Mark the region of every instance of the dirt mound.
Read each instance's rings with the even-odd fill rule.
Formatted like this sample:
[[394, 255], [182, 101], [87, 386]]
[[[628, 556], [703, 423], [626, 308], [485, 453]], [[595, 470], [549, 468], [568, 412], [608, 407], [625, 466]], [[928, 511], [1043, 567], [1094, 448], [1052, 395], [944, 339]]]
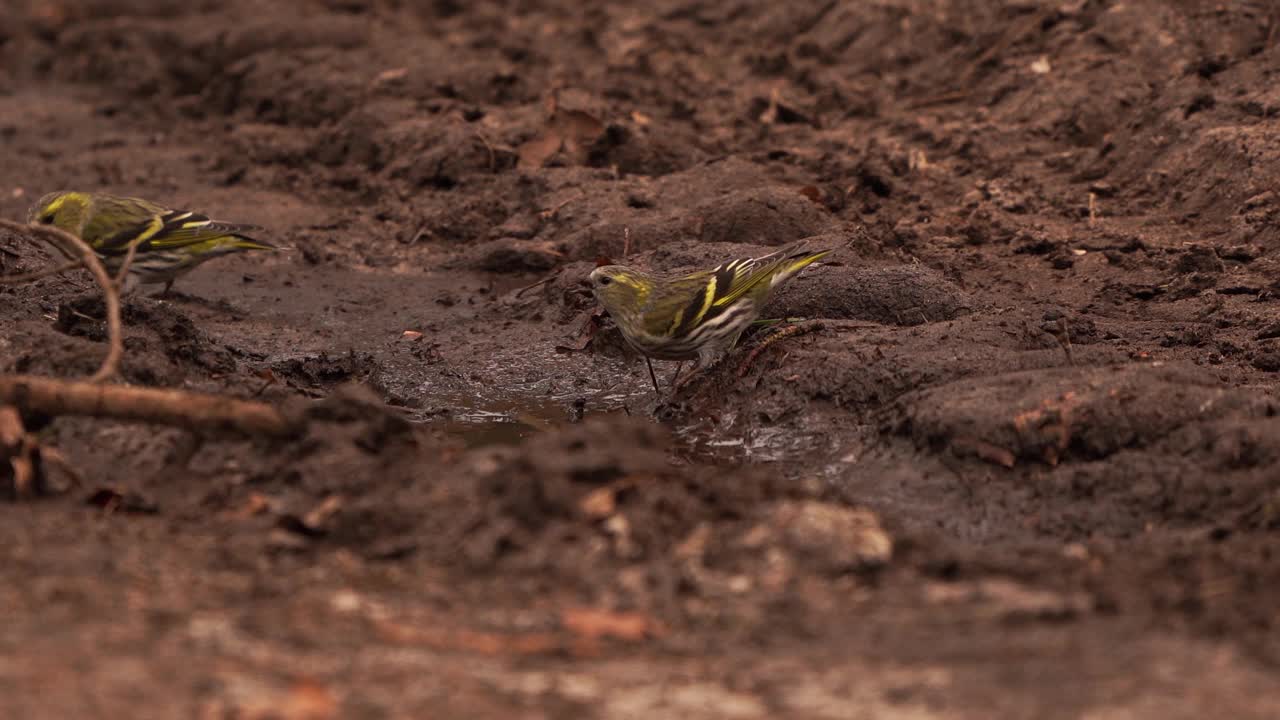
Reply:
[[987, 460], [1011, 467], [1017, 461], [1033, 460], [1055, 465], [1063, 458], [1101, 459], [1125, 448], [1143, 448], [1164, 439], [1191, 421], [1206, 422], [1234, 413], [1257, 416], [1276, 412], [1272, 406], [1243, 392], [1227, 390], [1205, 374], [1158, 367], [1130, 367], [1059, 371], [1057, 379], [1042, 372], [998, 376], [965, 382], [960, 387], [944, 384], [901, 398], [907, 408], [901, 430], [919, 443], [935, 448], [949, 448], [957, 454], [975, 453]]

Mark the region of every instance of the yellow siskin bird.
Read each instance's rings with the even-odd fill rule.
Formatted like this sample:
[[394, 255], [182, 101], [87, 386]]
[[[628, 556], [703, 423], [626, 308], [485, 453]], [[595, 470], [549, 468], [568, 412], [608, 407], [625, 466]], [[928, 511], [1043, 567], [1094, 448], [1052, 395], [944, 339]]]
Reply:
[[773, 289], [831, 251], [807, 251], [802, 240], [766, 256], [731, 260], [715, 268], [675, 278], [662, 279], [626, 266], [608, 265], [596, 268], [589, 277], [595, 298], [610, 315], [629, 344], [646, 357], [654, 387], [658, 390], [650, 358], [682, 361], [697, 358], [697, 367], [709, 366], [734, 347], [741, 333], [759, 317]]
[[63, 191], [46, 194], [30, 210], [28, 221], [55, 226], [80, 238], [95, 250], [109, 272], [116, 275], [132, 244], [138, 246], [122, 291], [127, 294], [141, 284], [165, 284], [164, 294], [168, 293], [177, 278], [212, 258], [245, 250], [276, 250], [275, 246], [249, 237], [246, 233], [262, 229], [254, 226], [224, 223], [195, 212], [169, 209], [143, 199], [88, 192]]

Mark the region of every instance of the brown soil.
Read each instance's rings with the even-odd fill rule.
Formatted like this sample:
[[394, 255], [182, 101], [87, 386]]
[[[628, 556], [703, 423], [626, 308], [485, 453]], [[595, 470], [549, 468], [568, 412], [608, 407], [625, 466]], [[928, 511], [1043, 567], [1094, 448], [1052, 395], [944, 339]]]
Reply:
[[[62, 188], [119, 191], [262, 226], [290, 252], [216, 260], [178, 283], [176, 297], [127, 299], [125, 382], [312, 404], [308, 435], [295, 441], [238, 441], [94, 420], [26, 418], [85, 475], [85, 485], [38, 501], [0, 503], [0, 717], [261, 718], [1280, 718], [1280, 435], [1278, 294], [1280, 290], [1280, 15], [1270, 3], [1149, 0], [579, 3], [561, 0], [515, 2], [19, 0], [0, 10], [0, 215], [21, 219], [35, 196]], [[599, 255], [661, 271], [700, 267], [804, 237], [834, 252], [776, 294], [769, 315], [812, 321], [745, 363], [751, 345], [656, 404], [645, 368], [606, 322], [579, 353], [594, 307], [581, 282]], [[0, 288], [0, 370], [76, 378], [92, 371], [105, 350], [102, 306], [86, 276]], [[0, 233], [0, 273], [41, 268], [48, 256], [18, 236]]]

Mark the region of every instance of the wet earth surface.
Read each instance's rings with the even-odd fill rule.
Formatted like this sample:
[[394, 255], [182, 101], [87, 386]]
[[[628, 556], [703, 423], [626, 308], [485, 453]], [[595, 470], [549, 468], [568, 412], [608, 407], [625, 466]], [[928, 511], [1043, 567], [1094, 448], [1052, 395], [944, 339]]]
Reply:
[[[0, 503], [0, 714], [6, 717], [467, 718], [1272, 718], [1280, 716], [1280, 398], [1280, 194], [1280, 14], [1268, 3], [1117, 1], [656, 2], [588, 7], [560, 0], [490, 3], [318, 0], [287, 3], [27, 0], [0, 8], [0, 216], [22, 220], [32, 200], [53, 189], [113, 190], [264, 227], [285, 252], [218, 259], [183, 279], [166, 299], [150, 288], [126, 300], [124, 382], [315, 406], [304, 438], [239, 440], [94, 419], [58, 418], [38, 431], [84, 478], [53, 497]], [[644, 366], [596, 310], [582, 281], [600, 256], [665, 273], [707, 266], [803, 238], [833, 252], [775, 294], [767, 315], [802, 327], [752, 354], [779, 325], [760, 328], [733, 356], [658, 401]], [[0, 371], [75, 378], [92, 372], [106, 350], [102, 306], [87, 275], [0, 287]], [[27, 272], [51, 262], [38, 244], [0, 230], [0, 273]]]

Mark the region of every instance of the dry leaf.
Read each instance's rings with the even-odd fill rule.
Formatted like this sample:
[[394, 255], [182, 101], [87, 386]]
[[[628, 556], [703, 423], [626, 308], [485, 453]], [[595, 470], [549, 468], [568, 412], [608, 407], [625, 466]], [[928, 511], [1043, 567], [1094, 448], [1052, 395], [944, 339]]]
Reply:
[[15, 408], [8, 406], [0, 406], [0, 453], [15, 450], [20, 446], [25, 435], [25, 429], [22, 423], [20, 414]]
[[768, 125], [774, 124], [777, 121], [780, 91], [775, 87], [771, 93], [769, 102], [766, 108], [760, 115], [758, 119], [761, 123]]
[[552, 114], [543, 132], [517, 149], [519, 167], [528, 169], [541, 167], [558, 153], [563, 151], [570, 163], [579, 164], [585, 162], [589, 147], [605, 132], [605, 126], [599, 119], [584, 111], [557, 108]]
[[288, 688], [276, 687], [259, 687], [250, 683], [240, 683], [239, 692], [230, 697], [216, 700], [205, 707], [204, 717], [235, 718], [239, 720], [330, 720], [336, 717], [339, 705], [336, 697], [328, 688], [312, 680], [300, 680]]
[[577, 338], [572, 345], [558, 345], [554, 348], [557, 353], [568, 353], [585, 351], [599, 331], [602, 325], [601, 320], [606, 313], [601, 307], [590, 313], [584, 322]]
[[582, 498], [579, 503], [579, 507], [587, 516], [599, 519], [613, 514], [617, 507], [615, 491], [609, 487], [602, 487], [591, 492]]
[[260, 493], [251, 493], [243, 507], [235, 511], [231, 514], [232, 517], [245, 518], [256, 516], [264, 513], [270, 510], [272, 502], [268, 497]]
[[400, 67], [386, 70], [378, 74], [373, 81], [375, 85], [378, 85], [389, 82], [402, 79], [408, 75], [408, 68], [404, 67]]
[[562, 611], [561, 624], [568, 630], [584, 639], [593, 641], [603, 638], [612, 638], [625, 641], [637, 641], [665, 635], [666, 629], [661, 622], [645, 614], [637, 612], [616, 612], [602, 609], [584, 608], [575, 608]]
[[330, 495], [313, 508], [301, 516], [287, 513], [281, 515], [278, 524], [284, 529], [309, 537], [317, 537], [325, 534], [331, 521], [345, 504], [341, 495]]
[[534, 139], [520, 145], [517, 149], [518, 159], [518, 167], [527, 169], [532, 168], [540, 168], [561, 149], [562, 139], [558, 136], [550, 132], [545, 132]]
[[815, 204], [825, 209], [822, 193], [820, 189], [813, 185], [808, 185], [801, 188], [799, 192]]
[[35, 494], [36, 489], [35, 474], [35, 468], [31, 451], [25, 442], [21, 452], [11, 458], [10, 462], [13, 475], [12, 482], [14, 494], [17, 498], [22, 499], [30, 497]]

